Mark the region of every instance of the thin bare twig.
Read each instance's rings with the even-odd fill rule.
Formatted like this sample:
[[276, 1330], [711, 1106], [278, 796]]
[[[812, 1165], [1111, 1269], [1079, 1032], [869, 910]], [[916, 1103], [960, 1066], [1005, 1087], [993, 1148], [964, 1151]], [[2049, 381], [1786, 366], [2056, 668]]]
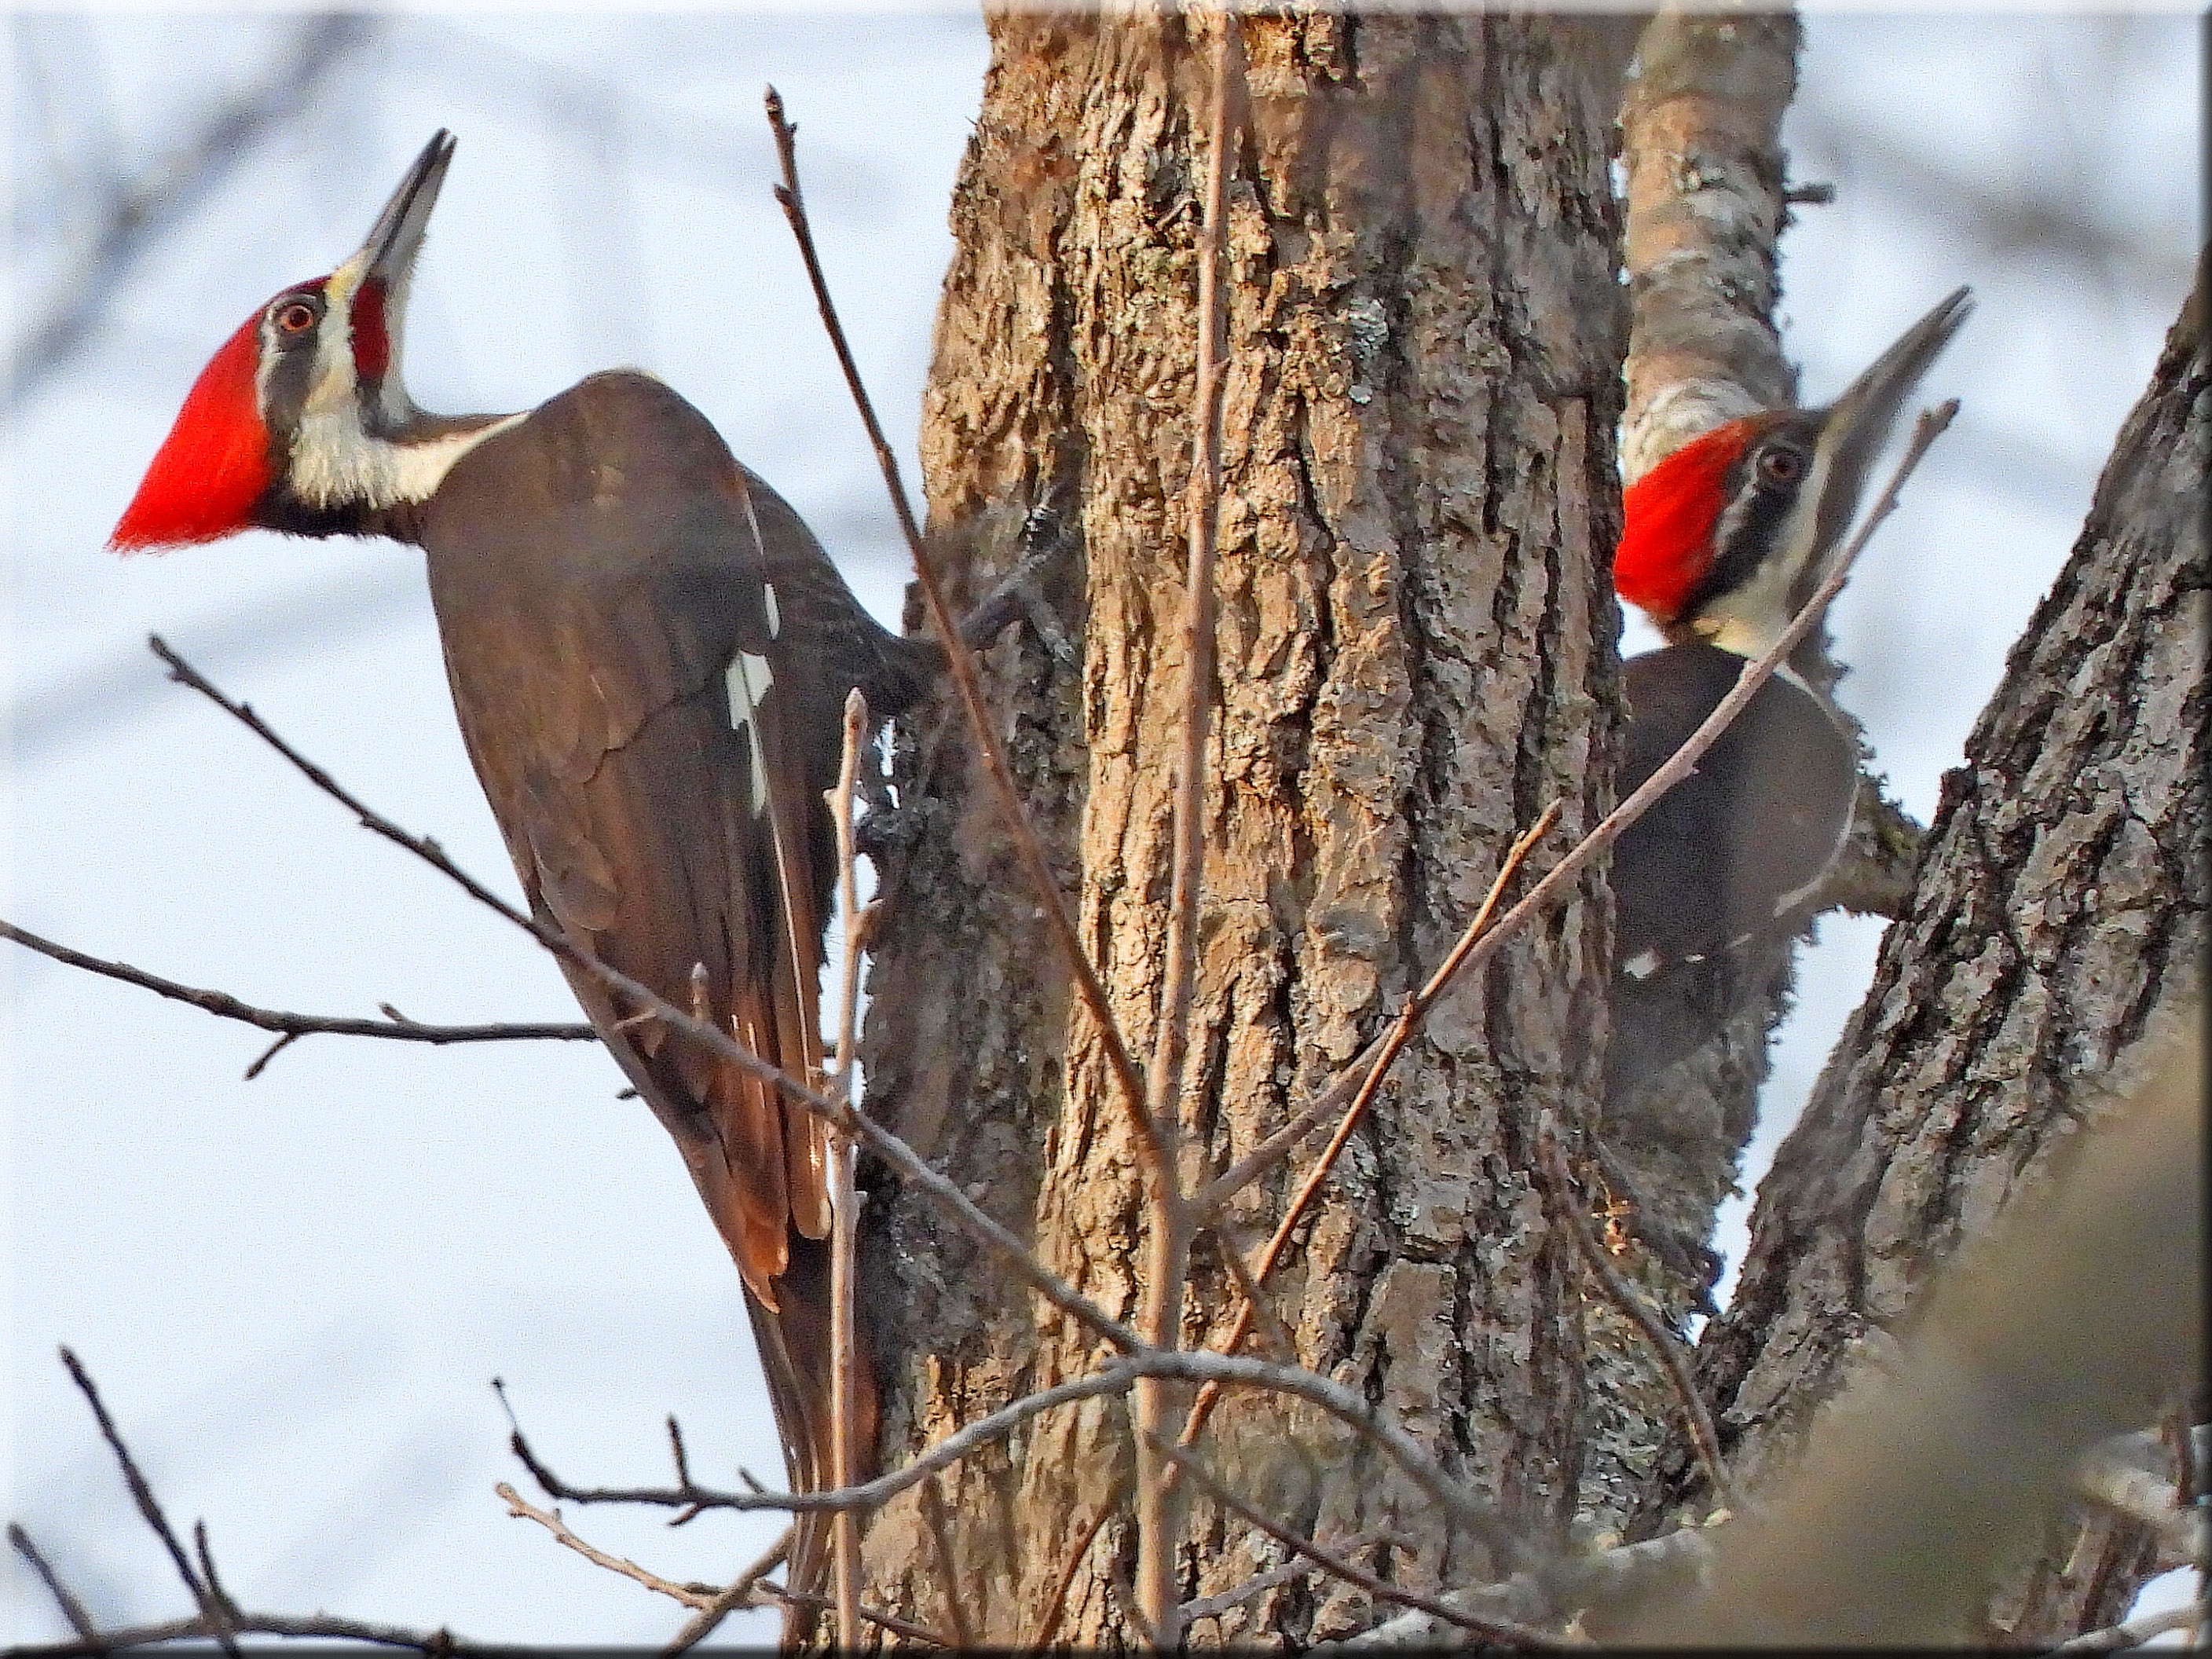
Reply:
[[[1217, 1618], [1269, 1591], [1321, 1570], [1310, 1558], [1294, 1553], [1291, 1559], [1248, 1578], [1227, 1590], [1184, 1601], [1181, 1608], [1185, 1629], [1201, 1619]], [[1366, 1531], [1340, 1547], [1340, 1553], [1348, 1558], [1365, 1549], [1392, 1541], [1394, 1534], [1385, 1528]]]
[[164, 1546], [198, 1608], [210, 1634], [227, 1653], [238, 1659], [239, 1651], [224, 1607], [196, 1571], [101, 1399], [95, 1384], [73, 1352], [64, 1345], [58, 1351], [62, 1363], [92, 1410], [101, 1433], [114, 1455], [135, 1503], [144, 1520]]
[[[1249, 1336], [1260, 1304], [1255, 1293], [1273, 1271], [1305, 1211], [1319, 1190], [1394, 1062], [1445, 989], [1451, 984], [1489, 925], [1506, 888], [1535, 845], [1557, 821], [1562, 806], [1555, 800], [1511, 843], [1485, 897], [1451, 951], [1416, 995], [1409, 1000], [1371, 1060], [1333, 1137], [1298, 1190], [1247, 1277], [1253, 1289], [1243, 1296], [1229, 1335], [1220, 1351], [1233, 1353]], [[1218, 1399], [1218, 1389], [1201, 1389], [1178, 1441], [1186, 1447], [1194, 1444]]]
[[[1954, 398], [1923, 412], [1884, 490], [1826, 579], [1763, 657], [1746, 663], [1735, 684], [1672, 757], [1585, 836], [1458, 963], [1462, 973], [1480, 967], [1553, 903], [1661, 797], [1695, 769], [1696, 764], [1814, 627], [1842, 588], [1871, 533], [1894, 511], [1901, 489], [1936, 439], [1949, 426], [1960, 406]], [[1378, 1038], [1295, 1121], [1198, 1194], [1194, 1206], [1201, 1215], [1283, 1158], [1352, 1091], [1370, 1052], [1380, 1050]]]
[[220, 1610], [226, 1623], [234, 1619], [239, 1609], [222, 1583], [213, 1560], [205, 1520], [202, 1518], [195, 1521], [193, 1533], [196, 1558], [208, 1589], [211, 1601]]
[[896, 453], [883, 433], [836, 313], [812, 238], [796, 164], [795, 134], [777, 91], [769, 86], [764, 100], [784, 178], [775, 192], [797, 240], [822, 319], [884, 477], [900, 529], [908, 546], [933, 625], [945, 647], [947, 666], [1016, 853], [1034, 890], [1050, 931], [1073, 975], [1079, 1000], [1091, 1016], [1149, 1173], [1158, 1183], [1165, 1167], [1146, 1112], [1143, 1086], [1095, 968], [1085, 952], [1027, 812], [981, 690], [971, 652], [951, 612], [942, 580], [905, 491]]
[[[1632, 1601], [1661, 1587], [1702, 1581], [1711, 1570], [1714, 1534], [1725, 1529], [1709, 1522], [1705, 1526], [1684, 1528], [1655, 1539], [1580, 1556], [1567, 1556], [1500, 1583], [1470, 1590], [1449, 1592], [1441, 1599], [1461, 1611], [1525, 1623], [1560, 1619], [1584, 1608]], [[1422, 1611], [1406, 1613], [1353, 1636], [1316, 1646], [1316, 1653], [1435, 1646], [1449, 1634], [1443, 1621]]]
[[720, 1587], [690, 1583], [679, 1584], [662, 1577], [632, 1561], [602, 1550], [585, 1540], [567, 1526], [557, 1512], [538, 1509], [520, 1498], [510, 1484], [496, 1483], [494, 1492], [507, 1504], [511, 1517], [531, 1519], [546, 1529], [557, 1541], [599, 1566], [617, 1573], [696, 1611], [710, 1606], [720, 1593]]
[[[787, 1591], [761, 1581], [768, 1567], [759, 1565], [728, 1589], [695, 1582], [680, 1583], [663, 1577], [634, 1562], [600, 1549], [578, 1536], [556, 1513], [530, 1505], [507, 1483], [499, 1483], [494, 1490], [509, 1506], [510, 1516], [535, 1521], [564, 1546], [596, 1565], [676, 1601], [702, 1616], [740, 1588], [753, 1605], [764, 1601], [834, 1610], [835, 1605], [829, 1598]], [[940, 1646], [950, 1645], [941, 1635], [880, 1610], [861, 1607], [856, 1609], [856, 1622], [872, 1623], [906, 1637]]]
[[676, 1659], [713, 1632], [729, 1613], [756, 1605], [755, 1590], [765, 1576], [787, 1559], [795, 1535], [795, 1528], [787, 1527], [775, 1543], [684, 1625], [664, 1651], [668, 1659]]
[[[229, 1626], [235, 1634], [349, 1642], [414, 1650], [436, 1659], [459, 1653], [484, 1651], [457, 1639], [444, 1629], [425, 1633], [329, 1614], [295, 1615], [241, 1611]], [[8, 1650], [12, 1659], [73, 1659], [189, 1641], [207, 1641], [216, 1634], [204, 1615], [108, 1630], [94, 1636], [62, 1643], [16, 1646]]]
[[[863, 1623], [872, 1624], [909, 1640], [918, 1641], [939, 1648], [950, 1648], [951, 1644], [944, 1634], [884, 1611], [864, 1605], [858, 1609], [858, 1616]], [[770, 1583], [763, 1583], [757, 1594], [780, 1604], [834, 1612], [834, 1602], [826, 1596], [791, 1592]]]
[[[1194, 1009], [1206, 836], [1206, 757], [1214, 686], [1217, 602], [1215, 582], [1222, 475], [1224, 322], [1221, 282], [1236, 102], [1242, 67], [1242, 27], [1233, 9], [1216, 17], [1206, 195], [1197, 234], [1197, 338], [1190, 474], [1187, 492], [1188, 545], [1182, 629], [1186, 681], [1171, 821], [1171, 877], [1158, 1015], [1146, 1108], [1161, 1154], [1160, 1188], [1153, 1208], [1140, 1331], [1157, 1350], [1178, 1347], [1188, 1285], [1191, 1238], [1181, 1187], [1181, 1102]], [[1181, 1391], [1164, 1379], [1146, 1379], [1134, 1393], [1137, 1551], [1134, 1590], [1145, 1620], [1164, 1647], [1172, 1650], [1180, 1640], [1176, 1561], [1187, 1506], [1169, 1464], [1156, 1451], [1181, 1412]]]
[[1717, 1502], [1732, 1511], [1742, 1511], [1743, 1499], [1727, 1471], [1714, 1423], [1696, 1385], [1690, 1354], [1657, 1312], [1620, 1276], [1584, 1217], [1550, 1110], [1540, 1118], [1537, 1139], [1538, 1172], [1552, 1195], [1553, 1212], [1567, 1231], [1584, 1264], [1609, 1301], [1636, 1327], [1659, 1361], [1683, 1414], [1692, 1442]]
[[248, 1081], [258, 1076], [275, 1054], [301, 1037], [321, 1034], [354, 1036], [438, 1044], [526, 1040], [597, 1040], [590, 1025], [571, 1023], [505, 1023], [469, 1025], [426, 1024], [391, 1012], [383, 1019], [313, 1015], [260, 1008], [223, 992], [188, 986], [120, 962], [102, 959], [39, 936], [10, 922], [0, 919], [0, 937], [70, 967], [126, 983], [194, 1006], [216, 1016], [283, 1035], [245, 1073]]
[[1419, 1609], [1480, 1637], [1530, 1648], [1552, 1649], [1572, 1644], [1528, 1626], [1469, 1613], [1434, 1597], [1388, 1583], [1350, 1562], [1346, 1557], [1292, 1531], [1231, 1492], [1189, 1450], [1162, 1441], [1156, 1443], [1162, 1454], [1222, 1507], [1336, 1577], [1363, 1589], [1374, 1597]]
[[1037, 1635], [1021, 1650], [1025, 1656], [1036, 1656], [1047, 1651], [1057, 1634], [1074, 1577], [1109, 1519], [1119, 1509], [1126, 1496], [1127, 1483], [1126, 1475], [1109, 1493], [1069, 1553], [1041, 1618]]
[[[842, 1129], [831, 1130], [833, 1230], [831, 1261], [832, 1485], [850, 1487], [856, 1479], [857, 1351], [854, 1328], [857, 1195], [854, 1139]], [[859, 909], [853, 810], [868, 705], [856, 686], [845, 699], [840, 775], [830, 797], [839, 869], [839, 901], [846, 924], [832, 1097], [849, 1105], [852, 1102], [860, 968], [865, 934]], [[834, 1522], [838, 1641], [848, 1649], [860, 1645], [859, 1515], [848, 1508], [836, 1512]]]
[[834, 1102], [750, 1051], [714, 1024], [702, 1022], [648, 988], [584, 951], [558, 930], [520, 912], [455, 864], [434, 839], [415, 836], [350, 794], [322, 768], [297, 751], [248, 706], [229, 699], [156, 635], [149, 645], [171, 668], [173, 678], [211, 701], [270, 745], [318, 788], [354, 813], [362, 826], [425, 861], [483, 904], [668, 1028], [775, 1087], [787, 1097], [832, 1124], [858, 1133], [893, 1170], [943, 1207], [970, 1234], [999, 1253], [1014, 1272], [1046, 1299], [1116, 1347], [1130, 1352], [1145, 1347], [1137, 1334], [1039, 1263], [1024, 1243], [986, 1213], [908, 1145], [852, 1104]]
[[560, 1501], [807, 1513], [877, 1506], [1048, 1410], [1079, 1401], [1124, 1392], [1143, 1376], [1168, 1376], [1193, 1384], [1213, 1382], [1286, 1394], [1315, 1405], [1377, 1446], [1427, 1495], [1516, 1568], [1527, 1565], [1528, 1547], [1504, 1526], [1499, 1512], [1449, 1474], [1402, 1428], [1375, 1413], [1356, 1391], [1298, 1366], [1205, 1351], [1141, 1349], [1090, 1374], [1022, 1397], [965, 1425], [900, 1468], [852, 1487], [806, 1492], [730, 1492], [705, 1488], [576, 1488], [558, 1479], [531, 1450], [518, 1428], [510, 1442], [518, 1456], [550, 1497]]
[[11, 1522], [7, 1532], [12, 1546], [37, 1575], [55, 1601], [63, 1616], [79, 1636], [88, 1640], [96, 1638], [96, 1628], [82, 1602], [70, 1591], [20, 1524]]
[[965, 1651], [975, 1645], [963, 1600], [958, 1561], [952, 1545], [938, 1480], [933, 1476], [921, 1483], [919, 1492], [919, 1504], [930, 1539], [955, 1646]]

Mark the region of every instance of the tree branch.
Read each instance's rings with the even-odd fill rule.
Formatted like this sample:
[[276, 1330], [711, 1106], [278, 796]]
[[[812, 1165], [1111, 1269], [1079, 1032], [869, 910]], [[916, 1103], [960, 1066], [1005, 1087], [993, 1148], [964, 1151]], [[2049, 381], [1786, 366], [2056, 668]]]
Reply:
[[95, 1639], [96, 1629], [86, 1608], [64, 1583], [20, 1524], [11, 1522], [8, 1529], [10, 1543], [46, 1588], [65, 1620], [81, 1638]]
[[[1221, 283], [1228, 185], [1243, 63], [1241, 24], [1233, 8], [1215, 14], [1206, 182], [1195, 248], [1198, 272], [1196, 362], [1187, 506], [1188, 548], [1182, 631], [1186, 681], [1181, 711], [1181, 742], [1170, 816], [1170, 884], [1156, 1036], [1146, 1105], [1162, 1158], [1153, 1202], [1140, 1330], [1156, 1350], [1179, 1346], [1189, 1268], [1191, 1236], [1182, 1192], [1182, 1094], [1194, 1009], [1206, 827], [1207, 750], [1214, 686], [1217, 608], [1215, 585], [1222, 478], [1224, 323]], [[1176, 1563], [1188, 1506], [1161, 1449], [1182, 1411], [1182, 1393], [1164, 1379], [1146, 1379], [1134, 1391], [1131, 1419], [1135, 1437], [1138, 1605], [1160, 1645], [1172, 1651], [1181, 1642]]]
[[247, 1081], [256, 1078], [278, 1050], [305, 1036], [328, 1034], [422, 1042], [434, 1045], [525, 1040], [596, 1041], [596, 1034], [588, 1024], [572, 1023], [504, 1023], [470, 1025], [429, 1024], [410, 1020], [385, 1004], [383, 1019], [313, 1015], [260, 1008], [225, 993], [183, 984], [123, 963], [101, 959], [43, 938], [0, 919], [0, 937], [70, 967], [149, 990], [219, 1017], [281, 1034], [283, 1040], [269, 1048], [245, 1073]]
[[183, 1582], [199, 1608], [207, 1632], [232, 1659], [240, 1659], [226, 1607], [195, 1570], [103, 1402], [92, 1379], [72, 1351], [65, 1346], [58, 1350], [61, 1361], [92, 1410], [101, 1433], [113, 1454], [139, 1512], [167, 1551]]
[[1353, 1565], [1343, 1556], [1293, 1532], [1231, 1492], [1187, 1449], [1159, 1441], [1158, 1450], [1200, 1487], [1216, 1503], [1289, 1548], [1310, 1559], [1325, 1571], [1379, 1599], [1415, 1607], [1458, 1628], [1492, 1641], [1510, 1642], [1524, 1648], [1547, 1650], [1571, 1645], [1533, 1628], [1466, 1613], [1437, 1598], [1389, 1584]]
[[[854, 1326], [854, 1279], [858, 1196], [854, 1139], [841, 1129], [831, 1131], [833, 1227], [831, 1261], [832, 1485], [849, 1487], [857, 1472], [857, 1364]], [[843, 963], [841, 975], [833, 1097], [849, 1105], [852, 1098], [860, 962], [866, 929], [859, 908], [853, 811], [860, 750], [868, 717], [866, 700], [857, 687], [849, 690], [844, 706], [840, 775], [830, 797], [838, 861], [840, 907], [844, 918]], [[838, 1511], [834, 1524], [838, 1642], [848, 1648], [860, 1645], [859, 1516], [850, 1510]]]
[[559, 1479], [532, 1449], [518, 1427], [511, 1438], [511, 1448], [549, 1495], [558, 1502], [625, 1503], [662, 1507], [811, 1512], [876, 1507], [986, 1444], [1002, 1438], [1043, 1412], [1082, 1400], [1123, 1393], [1148, 1375], [1274, 1391], [1308, 1401], [1378, 1447], [1423, 1491], [1508, 1561], [1524, 1565], [1529, 1554], [1525, 1542], [1506, 1532], [1498, 1512], [1441, 1468], [1401, 1428], [1376, 1415], [1354, 1391], [1302, 1367], [1204, 1351], [1140, 1349], [1094, 1373], [1022, 1397], [956, 1431], [901, 1468], [853, 1487], [805, 1492], [731, 1492], [688, 1484], [677, 1487], [575, 1487]]
[[518, 910], [454, 863], [434, 839], [413, 836], [347, 792], [325, 770], [295, 750], [248, 706], [230, 700], [156, 635], [149, 645], [171, 668], [173, 678], [202, 695], [254, 732], [319, 789], [354, 813], [361, 825], [428, 863], [477, 901], [663, 1024], [775, 1087], [787, 1097], [835, 1126], [856, 1133], [890, 1165], [1009, 1263], [1014, 1271], [1048, 1301], [1118, 1348], [1131, 1352], [1145, 1346], [1135, 1333], [1038, 1263], [1021, 1241], [986, 1213], [904, 1142], [850, 1103], [836, 1103], [749, 1051], [728, 1035], [587, 953], [552, 927]]

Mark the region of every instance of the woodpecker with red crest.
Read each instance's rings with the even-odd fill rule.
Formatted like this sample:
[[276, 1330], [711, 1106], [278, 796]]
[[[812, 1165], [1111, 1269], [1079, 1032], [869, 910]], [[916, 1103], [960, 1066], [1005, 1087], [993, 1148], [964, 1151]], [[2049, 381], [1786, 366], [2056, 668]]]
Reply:
[[[1724, 424], [1674, 451], [1628, 489], [1613, 574], [1620, 597], [1646, 611], [1670, 642], [1623, 665], [1629, 718], [1617, 787], [1624, 796], [1661, 767], [1736, 683], [1746, 660], [1763, 656], [1834, 568], [1873, 465], [1913, 389], [1969, 313], [1969, 291], [1960, 289], [1913, 325], [1826, 409], [1771, 410]], [[1858, 774], [1857, 745], [1801, 653], [1799, 667], [1785, 662], [1685, 778], [1621, 836], [1610, 876], [1618, 913], [1612, 1074], [1638, 1081], [1702, 1046], [1808, 919], [1807, 908], [1850, 835]]]
[[[660, 381], [638, 371], [599, 374], [524, 414], [440, 417], [416, 407], [400, 376], [408, 285], [454, 144], [441, 131], [422, 152], [358, 252], [330, 275], [285, 289], [248, 318], [200, 374], [111, 542], [121, 551], [205, 542], [254, 526], [307, 536], [383, 535], [422, 549], [451, 690], [467, 749], [535, 914], [580, 949], [685, 1009], [700, 1008], [741, 1043], [802, 1081], [819, 1076], [818, 972], [836, 862], [823, 793], [837, 781], [845, 696], [857, 685], [879, 717], [911, 705], [942, 663], [939, 647], [887, 633], [861, 608], [796, 513], [732, 456], [707, 419]], [[673, 1138], [741, 1276], [795, 1489], [818, 1489], [830, 1481], [830, 1148], [821, 1123], [752, 1076], [617, 1003], [595, 979], [564, 961], [569, 983], [606, 1046]], [[792, 1589], [819, 1577], [821, 1524], [806, 1525], [792, 1557]], [[861, 1445], [872, 1442], [873, 1391], [863, 1364]]]

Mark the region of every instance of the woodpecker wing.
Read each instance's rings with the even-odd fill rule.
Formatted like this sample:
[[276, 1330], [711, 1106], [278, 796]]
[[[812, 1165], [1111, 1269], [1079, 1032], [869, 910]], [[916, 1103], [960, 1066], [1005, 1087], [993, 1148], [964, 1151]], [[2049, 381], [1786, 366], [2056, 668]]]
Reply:
[[[1617, 958], [1624, 972], [1639, 979], [1680, 961], [1725, 951], [1772, 928], [1803, 901], [1837, 856], [1850, 827], [1857, 766], [1852, 745], [1822, 702], [1785, 674], [1771, 678], [1686, 777], [1625, 832], [1615, 849], [1611, 881], [1619, 906]], [[1639, 786], [1668, 758], [1735, 684], [1745, 665], [1741, 658], [1704, 641], [1687, 641], [1633, 658], [1623, 665], [1631, 714], [1617, 785], [1623, 795]]]
[[[655, 380], [619, 373], [592, 377], [467, 456], [421, 511], [419, 521], [457, 709], [471, 754], [532, 904], [587, 951], [680, 1006], [701, 1010], [754, 1051], [804, 1080], [818, 1066], [818, 940], [830, 873], [805, 734], [823, 729], [819, 666], [783, 644], [771, 570], [778, 556], [821, 557], [794, 514], [757, 480], [747, 480], [706, 419]], [[614, 1004], [595, 981], [573, 970], [569, 980], [610, 1047], [673, 1134], [754, 1295], [774, 1310], [793, 1231], [821, 1238], [830, 1224], [823, 1139], [809, 1115], [749, 1074]]]

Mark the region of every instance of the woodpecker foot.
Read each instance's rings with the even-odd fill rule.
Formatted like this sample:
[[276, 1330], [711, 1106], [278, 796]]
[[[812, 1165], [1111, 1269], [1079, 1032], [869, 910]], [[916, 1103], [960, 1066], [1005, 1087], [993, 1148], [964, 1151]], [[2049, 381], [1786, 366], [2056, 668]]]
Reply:
[[1063, 666], [1075, 666], [1079, 655], [1043, 594], [1040, 578], [1064, 555], [1072, 542], [1058, 510], [1060, 492], [1056, 490], [1027, 514], [1019, 536], [1019, 556], [1014, 570], [970, 610], [958, 626], [962, 640], [972, 652], [986, 649], [1011, 625], [1024, 619], [1052, 657]]

